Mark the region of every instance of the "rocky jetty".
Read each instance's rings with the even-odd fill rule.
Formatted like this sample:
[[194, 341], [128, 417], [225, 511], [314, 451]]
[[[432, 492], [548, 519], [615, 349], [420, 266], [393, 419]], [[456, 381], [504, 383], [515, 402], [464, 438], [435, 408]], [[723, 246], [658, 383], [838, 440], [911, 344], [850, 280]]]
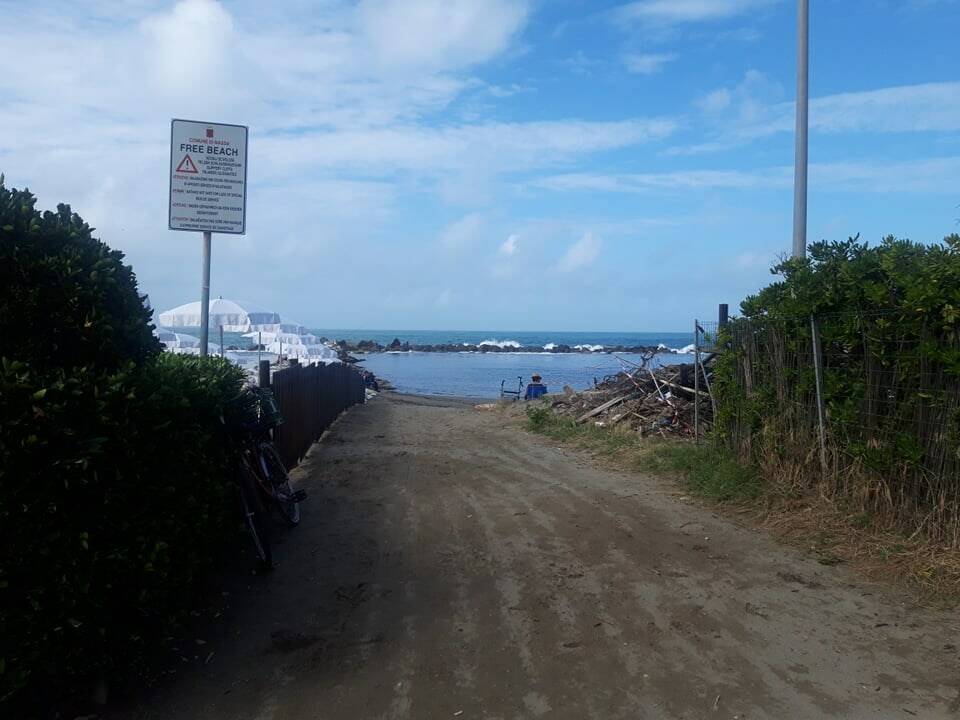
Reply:
[[514, 344], [493, 343], [469, 344], [457, 344], [453, 343], [420, 345], [396, 339], [386, 345], [370, 340], [351, 341], [337, 340], [334, 345], [343, 353], [348, 354], [395, 352], [454, 353], [466, 352], [487, 353], [550, 353], [554, 354], [577, 353], [587, 354], [610, 353], [671, 353], [675, 354], [679, 351], [661, 346], [572, 346], [564, 344], [552, 344], [546, 347], [540, 346], [522, 346]]

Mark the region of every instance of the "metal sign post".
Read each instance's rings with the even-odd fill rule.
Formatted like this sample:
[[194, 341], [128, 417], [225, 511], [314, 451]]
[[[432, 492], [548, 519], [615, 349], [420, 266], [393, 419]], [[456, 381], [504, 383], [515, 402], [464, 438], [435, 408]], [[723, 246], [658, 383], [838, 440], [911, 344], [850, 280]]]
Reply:
[[202, 264], [201, 295], [201, 321], [200, 356], [205, 358], [208, 354], [209, 340], [209, 302], [210, 280], [210, 269], [212, 246], [212, 233], [204, 230], [203, 235]]
[[207, 356], [209, 345], [209, 300], [212, 233], [245, 234], [248, 133], [247, 126], [173, 119], [171, 125], [169, 202], [168, 227], [172, 230], [203, 232], [201, 300], [201, 356]]

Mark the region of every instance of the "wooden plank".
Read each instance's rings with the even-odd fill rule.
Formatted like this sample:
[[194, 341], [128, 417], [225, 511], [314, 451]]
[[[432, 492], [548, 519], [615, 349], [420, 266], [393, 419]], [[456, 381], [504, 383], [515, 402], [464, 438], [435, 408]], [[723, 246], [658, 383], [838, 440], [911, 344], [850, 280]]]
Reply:
[[688, 392], [692, 394], [697, 394], [701, 396], [709, 398], [710, 396], [708, 393], [690, 388], [665, 380], [661, 380], [660, 382], [673, 388]]
[[576, 423], [578, 424], [607, 410], [628, 399], [633, 396], [633, 392], [628, 394], [611, 400], [589, 411], [576, 419]]

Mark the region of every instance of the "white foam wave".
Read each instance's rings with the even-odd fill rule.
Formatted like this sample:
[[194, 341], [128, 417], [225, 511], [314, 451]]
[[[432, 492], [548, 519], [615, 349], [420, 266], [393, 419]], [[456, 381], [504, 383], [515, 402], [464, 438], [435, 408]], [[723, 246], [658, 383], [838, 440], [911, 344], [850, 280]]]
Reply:
[[677, 353], [682, 354], [693, 354], [696, 348], [695, 344], [690, 344], [680, 349], [676, 350]]
[[520, 342], [513, 340], [505, 340], [501, 341], [496, 339], [483, 340], [478, 345], [478, 347], [487, 346], [493, 346], [501, 348], [518, 348], [522, 347]]
[[559, 346], [555, 343], [548, 343], [543, 346], [543, 350], [550, 351], [555, 349]]
[[604, 345], [576, 345], [573, 349], [584, 351], [595, 352], [599, 352], [604, 350]]

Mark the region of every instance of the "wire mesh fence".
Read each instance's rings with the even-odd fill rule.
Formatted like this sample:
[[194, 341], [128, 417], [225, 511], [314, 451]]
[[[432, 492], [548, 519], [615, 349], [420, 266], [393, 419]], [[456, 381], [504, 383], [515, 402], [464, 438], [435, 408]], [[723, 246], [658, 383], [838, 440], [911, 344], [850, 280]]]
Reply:
[[957, 336], [936, 323], [907, 322], [893, 313], [849, 312], [787, 322], [734, 320], [721, 338], [725, 359], [718, 370], [717, 382], [723, 385], [717, 420], [720, 438], [738, 453], [767, 467], [788, 492], [816, 484], [822, 491], [849, 502], [854, 509], [884, 514], [895, 523], [954, 546], [960, 546], [960, 374]]

